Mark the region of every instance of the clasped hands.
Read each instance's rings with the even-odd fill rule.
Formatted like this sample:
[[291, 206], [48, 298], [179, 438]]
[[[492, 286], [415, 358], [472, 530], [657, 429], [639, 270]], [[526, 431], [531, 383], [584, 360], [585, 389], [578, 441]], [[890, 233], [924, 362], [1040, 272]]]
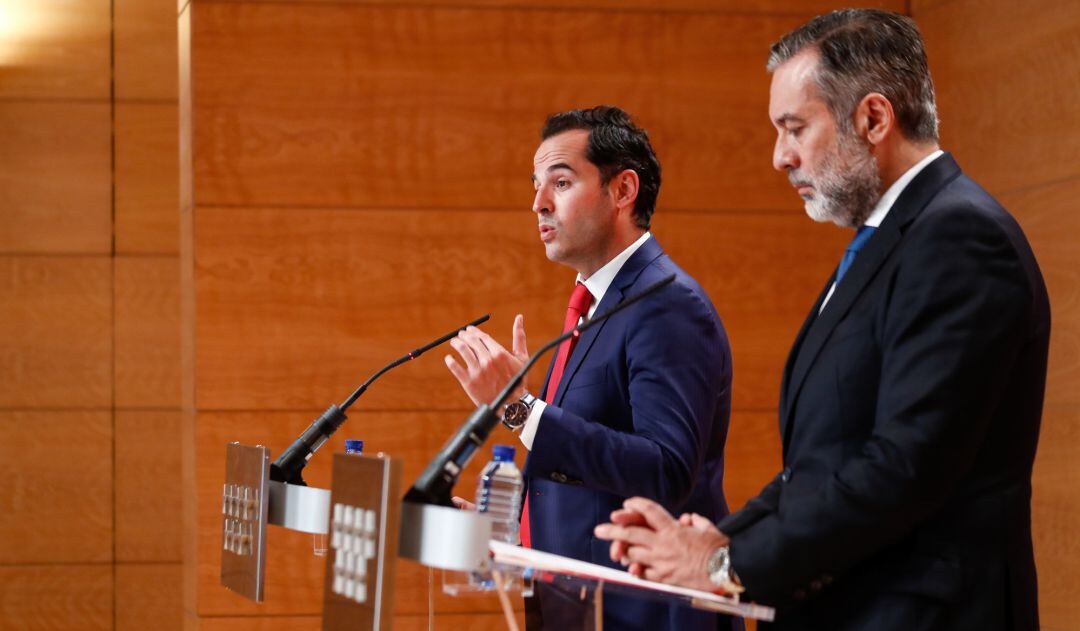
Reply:
[[721, 532], [706, 518], [695, 513], [682, 514], [677, 520], [656, 502], [640, 497], [625, 500], [623, 508], [611, 513], [611, 523], [597, 525], [593, 533], [600, 539], [611, 541], [610, 557], [627, 567], [630, 573], [648, 580], [677, 585], [708, 592], [716, 592], [718, 587], [709, 580], [708, 560], [717, 549], [729, 543], [729, 538]]

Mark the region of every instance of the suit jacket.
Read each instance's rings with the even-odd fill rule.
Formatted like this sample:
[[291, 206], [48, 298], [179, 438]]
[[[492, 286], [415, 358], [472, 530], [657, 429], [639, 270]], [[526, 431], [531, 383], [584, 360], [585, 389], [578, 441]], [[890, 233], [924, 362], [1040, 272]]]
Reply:
[[1050, 323], [1048, 299], [1042, 276], [1023, 232], [1012, 217], [945, 154], [922, 170], [902, 193], [819, 315], [830, 279], [798, 335], [784, 371], [780, 407], [784, 469], [756, 498], [718, 525], [732, 537], [732, 564], [753, 598], [780, 606], [774, 629], [894, 629], [1038, 629], [1037, 595], [1030, 529], [1030, 480], [1042, 409]]
[[[543, 412], [525, 468], [532, 544], [537, 549], [611, 567], [608, 543], [594, 538], [593, 527], [606, 521], [626, 498], [637, 495], [653, 498], [672, 511], [694, 511], [716, 520], [728, 513], [723, 493], [723, 451], [730, 413], [732, 366], [728, 341], [717, 312], [699, 284], [674, 264], [652, 237], [626, 261], [595, 310], [598, 315], [650, 285], [674, 273], [677, 279], [652, 296], [584, 332], [571, 354], [555, 396]], [[716, 629], [718, 622], [715, 615], [624, 596], [604, 594], [605, 629]], [[542, 594], [544, 626], [562, 631], [581, 627], [580, 612]]]

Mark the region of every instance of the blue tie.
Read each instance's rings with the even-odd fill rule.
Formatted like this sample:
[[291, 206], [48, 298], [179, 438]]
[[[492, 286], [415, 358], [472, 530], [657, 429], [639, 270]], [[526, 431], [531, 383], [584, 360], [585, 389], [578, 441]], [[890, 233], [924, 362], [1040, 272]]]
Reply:
[[835, 284], [839, 284], [841, 280], [853, 263], [856, 256], [859, 251], [872, 236], [877, 228], [865, 225], [859, 228], [856, 235], [848, 246], [838, 268], [835, 280]]

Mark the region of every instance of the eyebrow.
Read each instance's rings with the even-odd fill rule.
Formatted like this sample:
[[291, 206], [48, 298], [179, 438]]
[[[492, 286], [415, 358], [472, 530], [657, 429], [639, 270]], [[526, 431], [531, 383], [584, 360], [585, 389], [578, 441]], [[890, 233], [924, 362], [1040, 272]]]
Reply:
[[[570, 165], [566, 163], [560, 162], [550, 166], [546, 169], [545, 173], [549, 173], [556, 170], [563, 169], [570, 171], [572, 173], [576, 174], [576, 171]], [[535, 173], [531, 175], [531, 181], [535, 183], [538, 180]]]
[[776, 125], [783, 125], [788, 122], [805, 123], [804, 119], [793, 114], [789, 112], [781, 115], [775, 120]]

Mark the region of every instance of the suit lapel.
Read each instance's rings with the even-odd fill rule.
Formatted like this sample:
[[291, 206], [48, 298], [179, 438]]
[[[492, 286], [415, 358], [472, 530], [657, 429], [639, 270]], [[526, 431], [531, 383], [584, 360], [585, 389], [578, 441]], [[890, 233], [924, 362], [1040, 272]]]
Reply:
[[796, 402], [807, 375], [832, 332], [848, 312], [855, 301], [867, 287], [900, 241], [904, 231], [942, 187], [961, 173], [951, 154], [946, 153], [926, 166], [904, 189], [881, 225], [859, 253], [851, 267], [820, 314], [817, 313], [832, 281], [828, 283], [807, 319], [789, 356], [782, 388], [781, 406], [782, 420], [782, 443], [786, 452]]
[[781, 384], [780, 418], [786, 420], [789, 400], [787, 383], [789, 383], [794, 364], [806, 335], [812, 324], [816, 319], [821, 306], [835, 277], [835, 271], [823, 288], [801, 327], [795, 339], [786, 361]]
[[[611, 283], [593, 315], [602, 314], [620, 303], [623, 299], [627, 288], [631, 287], [645, 267], [664, 253], [654, 237], [650, 238], [638, 248], [624, 264]], [[608, 323], [607, 319], [584, 332], [575, 347], [569, 358], [561, 380], [553, 400], [555, 405], [561, 405], [567, 388], [603, 329]]]

